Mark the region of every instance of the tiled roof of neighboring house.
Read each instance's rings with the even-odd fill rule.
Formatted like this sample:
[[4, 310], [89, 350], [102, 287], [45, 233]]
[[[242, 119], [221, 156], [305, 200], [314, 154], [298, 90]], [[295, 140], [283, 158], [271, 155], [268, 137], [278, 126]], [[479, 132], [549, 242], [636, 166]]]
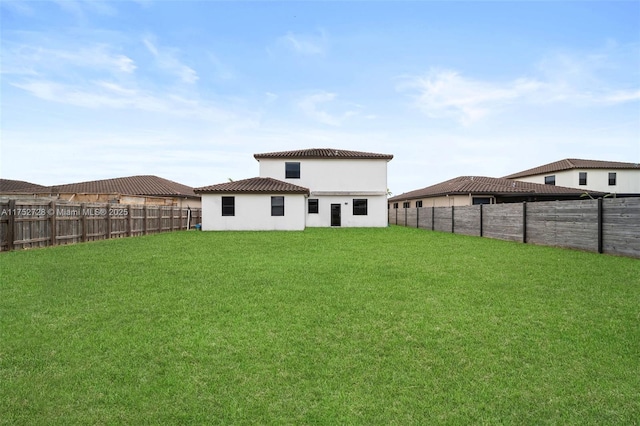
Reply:
[[0, 179], [0, 192], [29, 193], [36, 193], [49, 192], [49, 188], [44, 186], [24, 181], [5, 179]]
[[253, 178], [207, 186], [194, 189], [196, 193], [283, 193], [288, 193], [309, 194], [309, 189], [271, 178], [265, 177], [257, 177]]
[[394, 155], [377, 153], [341, 150], [330, 148], [313, 148], [310, 149], [254, 154], [254, 158], [258, 159], [269, 158], [285, 158], [316, 159], [382, 159], [391, 160]]
[[[528, 194], [535, 195], [581, 195], [586, 191], [559, 186], [530, 183], [511, 180], [504, 178], [498, 178], [471, 176], [462, 176], [424, 188], [412, 191], [390, 198], [389, 201], [399, 201], [412, 199], [434, 197], [448, 195], [465, 195], [469, 194], [478, 195], [511, 195], [520, 194], [524, 195]], [[593, 190], [591, 194], [596, 194]]]
[[169, 180], [155, 176], [149, 175], [142, 175], [140, 176], [135, 176], [101, 180], [92, 181], [53, 186], [50, 190], [56, 193], [106, 194], [111, 194], [115, 193], [127, 195], [153, 196], [160, 197], [176, 197], [199, 198], [191, 187]]
[[519, 172], [504, 177], [510, 179], [557, 172], [566, 170], [577, 169], [636, 169], [640, 170], [640, 164], [632, 163], [592, 160], [574, 159], [564, 159], [562, 160]]

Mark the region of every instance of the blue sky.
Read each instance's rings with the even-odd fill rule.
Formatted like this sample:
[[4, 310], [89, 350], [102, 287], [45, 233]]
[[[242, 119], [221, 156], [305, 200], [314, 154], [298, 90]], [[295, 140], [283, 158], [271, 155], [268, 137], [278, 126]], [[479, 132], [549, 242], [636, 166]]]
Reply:
[[568, 157], [640, 163], [640, 2], [636, 1], [510, 1], [312, 2], [154, 1], [1, 1], [1, 177], [49, 185], [150, 173], [196, 187], [256, 176], [259, 168], [253, 153], [325, 147], [394, 154], [387, 179], [394, 195], [464, 175], [498, 177]]

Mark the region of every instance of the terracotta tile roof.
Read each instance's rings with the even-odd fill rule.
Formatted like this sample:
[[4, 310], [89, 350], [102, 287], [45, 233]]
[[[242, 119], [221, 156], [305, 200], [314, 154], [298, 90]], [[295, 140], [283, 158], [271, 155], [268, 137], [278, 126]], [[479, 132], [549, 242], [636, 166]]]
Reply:
[[254, 154], [254, 158], [258, 159], [267, 158], [285, 158], [314, 159], [380, 159], [391, 160], [394, 155], [355, 151], [332, 149], [334, 148], [313, 148], [310, 149]]
[[9, 192], [20, 193], [38, 193], [49, 192], [49, 188], [44, 186], [24, 181], [5, 179], [0, 179], [0, 192], [5, 193]]
[[504, 178], [511, 179], [536, 175], [545, 174], [574, 169], [605, 169], [609, 170], [620, 169], [636, 169], [640, 170], [640, 164], [632, 163], [592, 160], [574, 159], [564, 159], [559, 161], [547, 164], [506, 176]]
[[[462, 176], [440, 183], [434, 185], [395, 196], [389, 199], [389, 201], [399, 201], [412, 199], [434, 197], [448, 195], [514, 195], [518, 194], [525, 195], [529, 194], [534, 195], [574, 195], [579, 196], [586, 191], [577, 189], [559, 186], [539, 184], [516, 181], [504, 178], [498, 178], [471, 176]], [[590, 190], [591, 194], [601, 194]]]
[[309, 189], [271, 178], [265, 177], [256, 177], [248, 179], [195, 188], [196, 193], [281, 193], [288, 193], [309, 194]]
[[195, 193], [193, 188], [173, 181], [150, 175], [142, 175], [140, 176], [135, 176], [101, 180], [52, 186], [51, 191], [55, 193], [109, 194], [137, 195], [148, 196], [175, 197], [200, 198]]

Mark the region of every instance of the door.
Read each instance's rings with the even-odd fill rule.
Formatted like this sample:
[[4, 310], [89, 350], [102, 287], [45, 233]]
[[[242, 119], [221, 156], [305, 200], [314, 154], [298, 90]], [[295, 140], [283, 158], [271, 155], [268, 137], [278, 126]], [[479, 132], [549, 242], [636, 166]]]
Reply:
[[331, 226], [341, 226], [341, 205], [339, 204], [331, 204]]

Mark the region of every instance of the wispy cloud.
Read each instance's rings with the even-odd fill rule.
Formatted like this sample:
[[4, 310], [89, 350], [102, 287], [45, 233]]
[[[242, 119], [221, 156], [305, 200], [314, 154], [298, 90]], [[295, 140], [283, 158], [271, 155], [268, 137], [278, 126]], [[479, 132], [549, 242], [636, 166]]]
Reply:
[[[327, 105], [336, 100], [337, 96], [335, 93], [325, 92], [318, 92], [304, 97], [298, 101], [297, 105], [304, 114], [310, 118], [323, 124], [334, 126], [339, 126], [348, 118], [358, 114], [357, 111], [350, 110], [340, 113], [331, 113], [327, 111]], [[323, 104], [326, 108], [322, 108]]]
[[279, 42], [295, 53], [307, 56], [323, 55], [327, 52], [329, 44], [328, 36], [324, 30], [320, 30], [318, 34], [298, 34], [291, 32], [289, 32], [285, 35], [279, 38]]
[[154, 39], [152, 36], [147, 36], [143, 38], [143, 42], [147, 49], [154, 57], [159, 67], [179, 77], [183, 82], [193, 84], [199, 79], [197, 72], [192, 68], [182, 63], [177, 57], [179, 53], [177, 49], [169, 48], [158, 48]]

